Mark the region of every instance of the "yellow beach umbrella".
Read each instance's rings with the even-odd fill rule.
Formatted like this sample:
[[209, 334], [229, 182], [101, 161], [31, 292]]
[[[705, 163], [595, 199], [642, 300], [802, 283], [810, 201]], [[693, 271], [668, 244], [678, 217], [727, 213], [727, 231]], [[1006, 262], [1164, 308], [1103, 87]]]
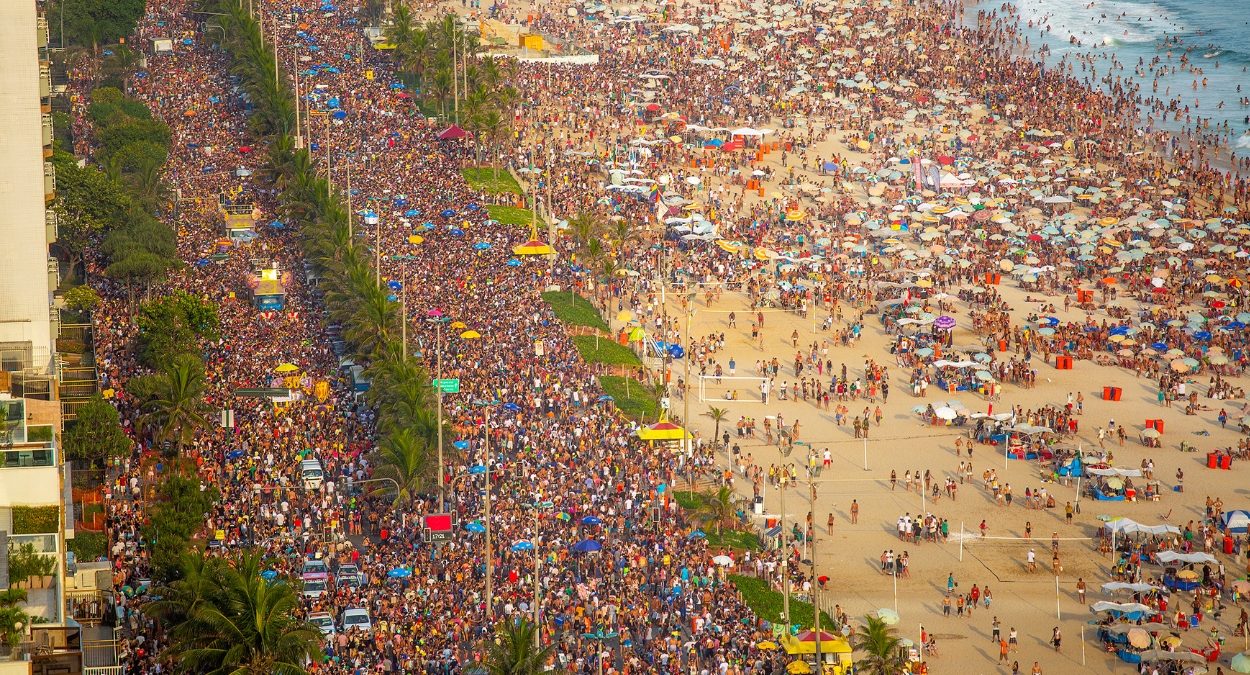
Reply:
[[284, 373], [295, 372], [299, 370], [299, 367], [293, 364], [288, 363], [284, 363], [275, 368], [275, 372], [280, 373]]
[[618, 321], [624, 322], [628, 322], [633, 319], [633, 315], [631, 311], [627, 310], [623, 310], [616, 317]]
[[481, 334], [474, 330], [468, 330], [460, 334], [460, 337], [466, 339], [477, 339], [482, 337]]
[[450, 324], [451, 329], [463, 329], [467, 328], [467, 325], [461, 321], [456, 321]]
[[423, 243], [424, 239], [418, 235], [412, 235], [408, 237], [408, 242], [412, 244], [418, 244]]

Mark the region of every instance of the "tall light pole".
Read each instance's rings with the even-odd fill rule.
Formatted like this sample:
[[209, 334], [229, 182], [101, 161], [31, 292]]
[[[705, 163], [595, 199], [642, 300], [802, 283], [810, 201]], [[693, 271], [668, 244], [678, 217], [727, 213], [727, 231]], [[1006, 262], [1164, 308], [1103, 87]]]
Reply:
[[444, 471], [442, 414], [443, 410], [443, 390], [441, 384], [441, 354], [442, 350], [441, 325], [448, 320], [439, 312], [434, 316], [428, 316], [427, 321], [436, 325], [436, 385], [437, 399], [438, 469], [439, 493], [439, 513], [445, 513], [445, 492], [444, 488], [445, 478]]
[[484, 412], [483, 438], [484, 444], [484, 459], [486, 471], [484, 473], [485, 486], [484, 507], [486, 524], [485, 533], [485, 553], [486, 559], [485, 563], [486, 575], [485, 589], [486, 595], [486, 615], [489, 620], [493, 615], [492, 601], [493, 595], [493, 584], [491, 528], [491, 478], [489, 428], [489, 407], [485, 407]]
[[785, 526], [786, 520], [785, 493], [789, 479], [788, 473], [783, 473], [779, 491], [781, 498], [781, 514], [780, 514], [782, 550], [781, 570], [783, 579], [783, 613], [787, 634], [790, 628], [789, 589], [789, 576], [788, 572], [789, 548]]
[[540, 597], [540, 550], [539, 527], [539, 516], [542, 511], [554, 507], [553, 502], [537, 502], [530, 504], [522, 504], [523, 507], [533, 509], [535, 521], [533, 541], [534, 553], [534, 589], [533, 612], [533, 621], [535, 629], [534, 640], [534, 646], [536, 650], [541, 650]]

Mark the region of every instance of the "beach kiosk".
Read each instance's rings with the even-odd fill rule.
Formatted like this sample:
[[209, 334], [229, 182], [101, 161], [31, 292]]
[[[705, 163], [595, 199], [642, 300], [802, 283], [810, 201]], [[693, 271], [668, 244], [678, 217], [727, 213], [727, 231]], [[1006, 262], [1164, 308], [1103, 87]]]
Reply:
[[[823, 675], [850, 675], [852, 668], [852, 648], [844, 636], [826, 631], [820, 631], [820, 649]], [[817, 635], [814, 631], [806, 630], [794, 636], [782, 635], [779, 640], [780, 645], [794, 661], [801, 661], [807, 664], [810, 672], [815, 672]]]
[[254, 306], [261, 311], [280, 311], [285, 308], [286, 290], [291, 280], [291, 273], [280, 270], [276, 261], [266, 265], [253, 260], [254, 270], [247, 278], [247, 286]]

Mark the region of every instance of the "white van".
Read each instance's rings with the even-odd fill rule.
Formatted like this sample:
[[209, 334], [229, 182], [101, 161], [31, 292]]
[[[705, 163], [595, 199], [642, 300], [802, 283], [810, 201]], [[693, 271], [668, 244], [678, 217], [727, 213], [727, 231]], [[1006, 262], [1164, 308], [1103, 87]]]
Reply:
[[300, 462], [300, 475], [303, 485], [306, 490], [316, 490], [320, 488], [324, 479], [324, 472], [320, 461], [315, 459], [308, 459]]

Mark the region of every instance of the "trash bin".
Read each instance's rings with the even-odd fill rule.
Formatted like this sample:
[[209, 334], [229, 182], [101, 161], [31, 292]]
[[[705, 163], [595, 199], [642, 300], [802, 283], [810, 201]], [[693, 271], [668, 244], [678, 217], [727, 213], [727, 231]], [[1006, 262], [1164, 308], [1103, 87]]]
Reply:
[[1234, 547], [1234, 541], [1231, 536], [1225, 536], [1223, 539], [1223, 550], [1226, 555], [1232, 555]]
[[1231, 462], [1232, 458], [1231, 455], [1220, 455], [1220, 468], [1224, 470], [1231, 470]]
[[1164, 420], [1160, 419], [1152, 420], [1154, 427], [1161, 435], [1164, 431]]
[[1117, 387], [1112, 389], [1113, 400], [1119, 402], [1121, 399], [1123, 391], [1122, 388]]
[[1215, 453], [1208, 453], [1208, 457], [1207, 464], [1208, 468], [1214, 469], [1218, 467], [1218, 463], [1219, 461]]
[[1112, 400], [1112, 388], [1105, 386], [1103, 388], [1103, 397], [1102, 395], [1103, 400]]
[[1147, 429], [1151, 429], [1155, 428], [1155, 420], [1151, 419], [1147, 419], [1146, 421], [1145, 419], [1145, 426]]

